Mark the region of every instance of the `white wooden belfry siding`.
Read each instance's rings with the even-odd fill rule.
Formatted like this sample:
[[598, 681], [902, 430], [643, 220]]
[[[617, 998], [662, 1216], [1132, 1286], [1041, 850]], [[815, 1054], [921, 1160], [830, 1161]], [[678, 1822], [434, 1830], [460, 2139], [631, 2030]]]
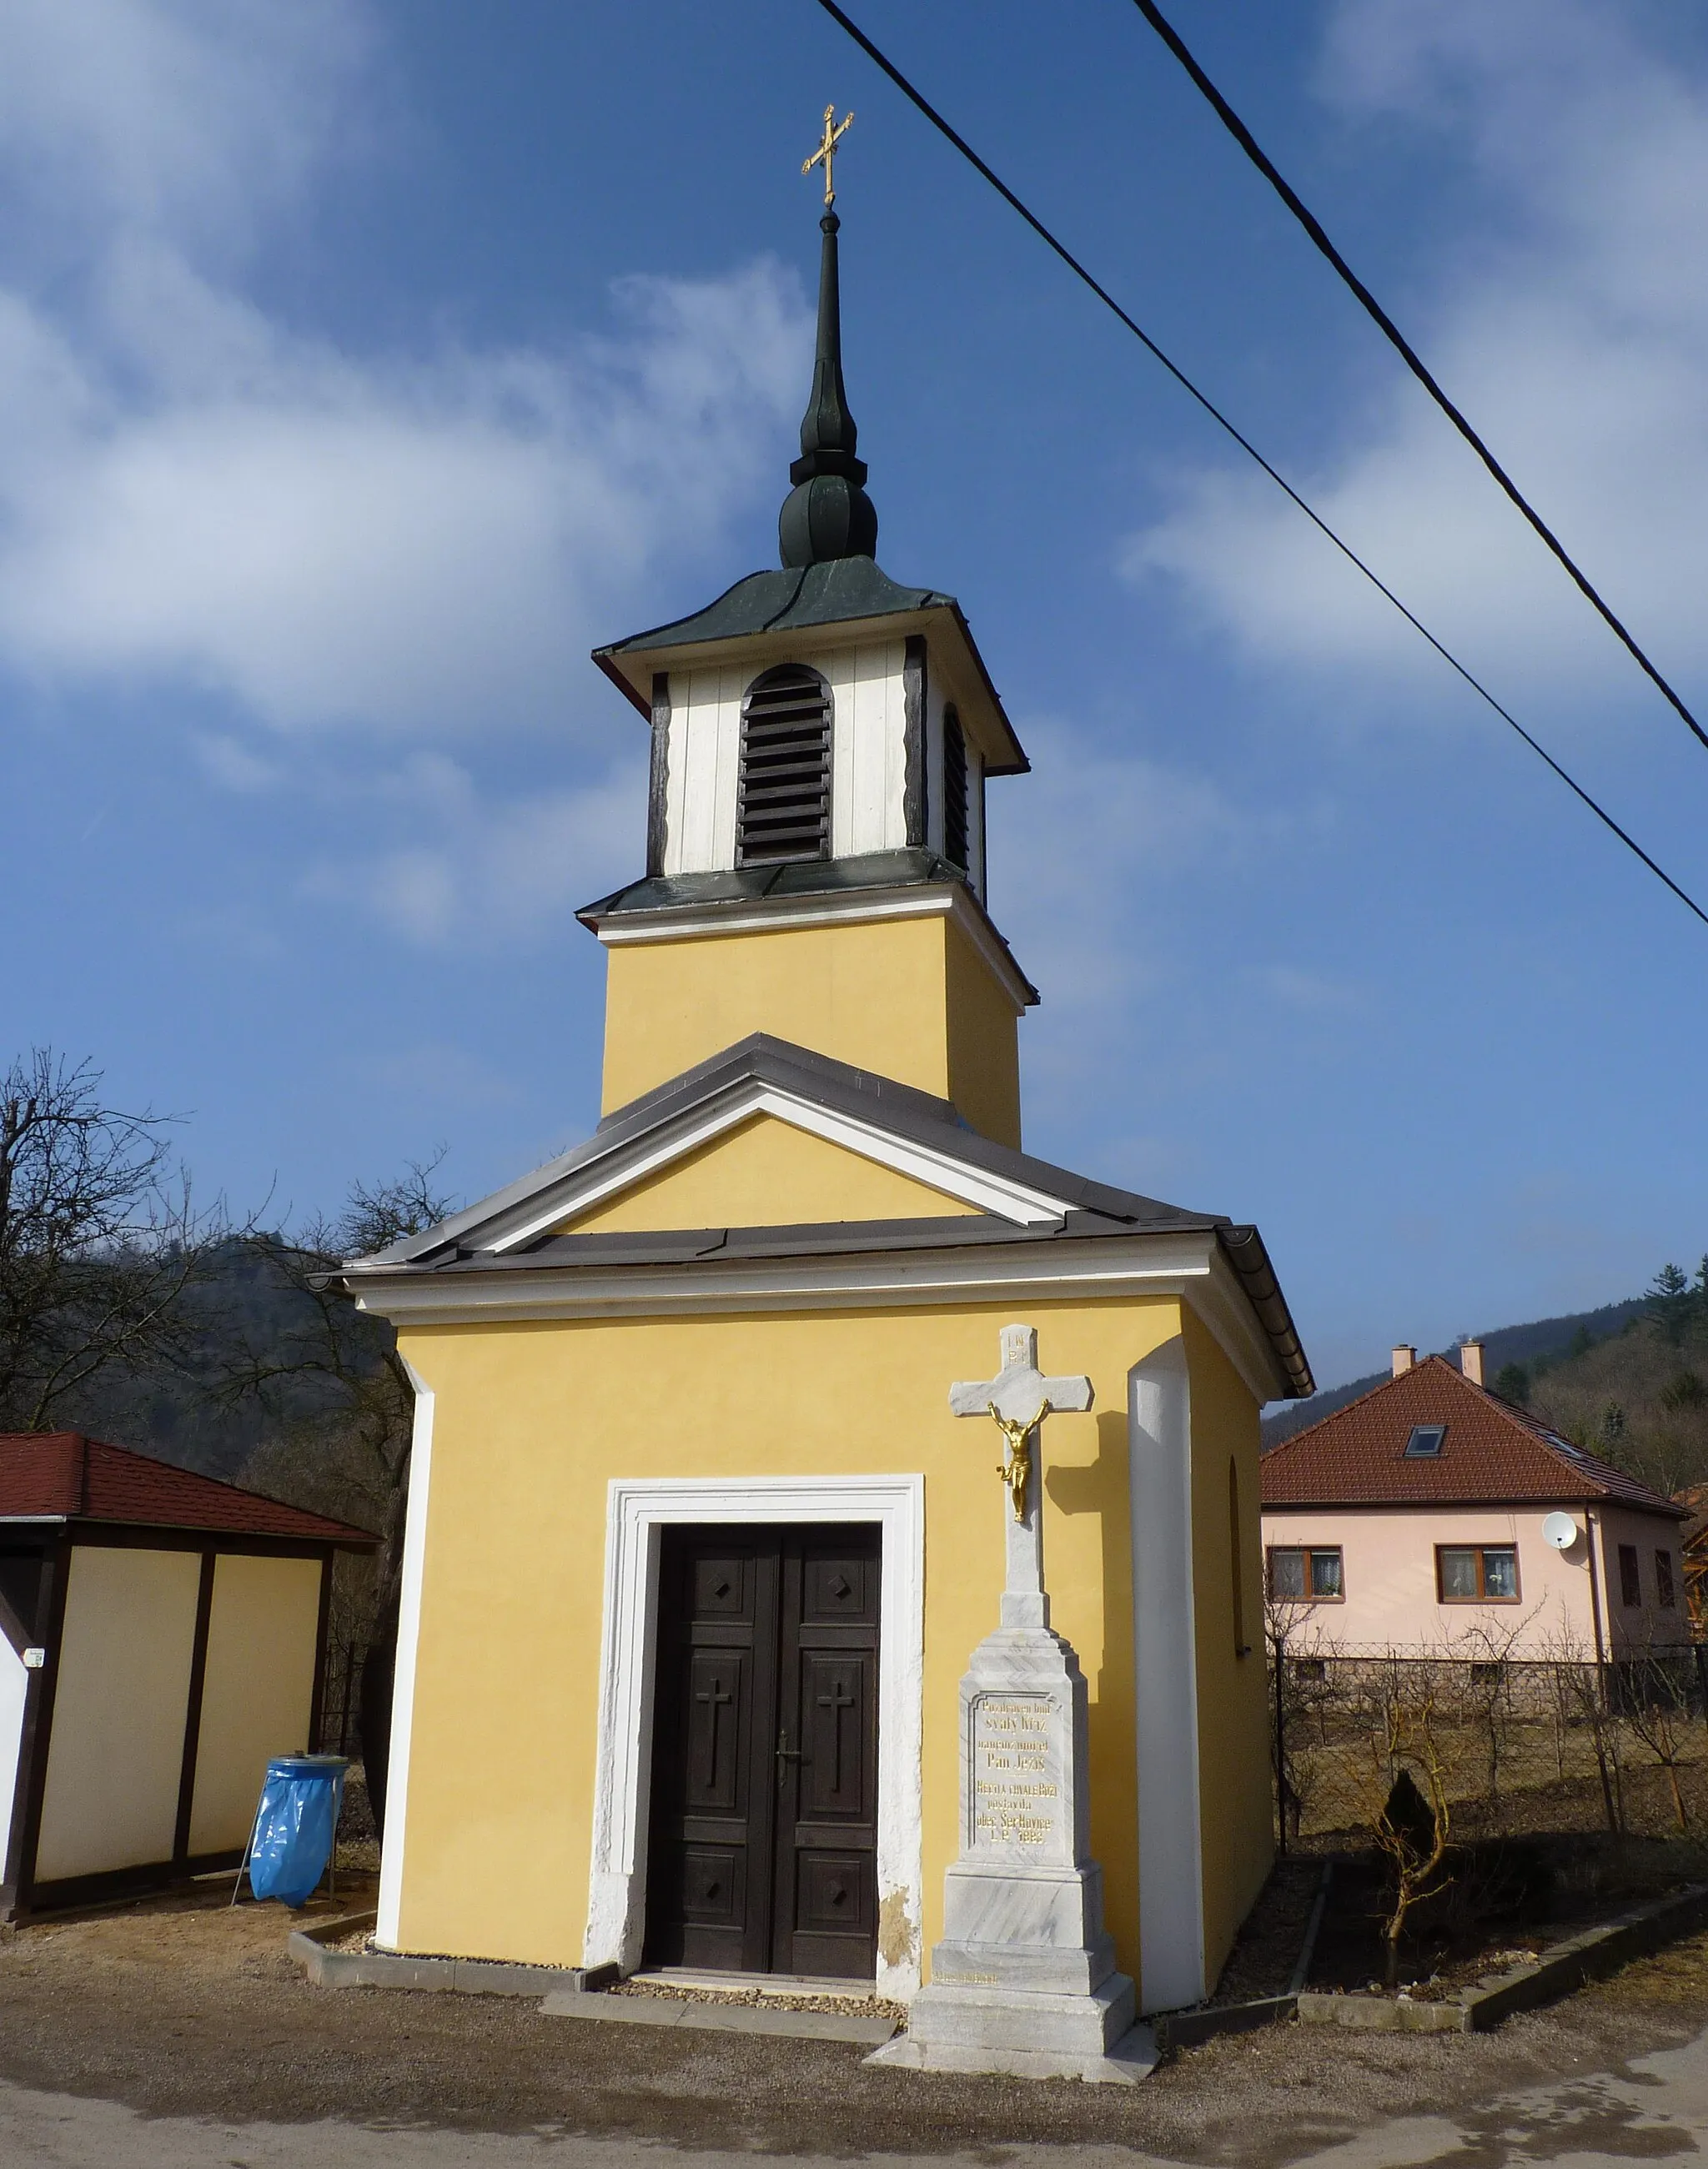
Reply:
[[970, 863], [969, 871], [973, 889], [982, 903], [986, 898], [984, 771], [984, 755], [969, 738], [965, 748], [968, 782], [968, 854]]
[[[820, 672], [832, 694], [831, 853], [837, 858], [900, 848], [905, 845], [905, 642], [898, 640], [800, 654], [796, 659]], [[741, 710], [745, 690], [764, 666], [751, 660], [743, 663], [672, 672], [670, 675], [671, 708], [665, 797], [665, 874], [728, 870], [734, 866]]]
[[730, 868], [734, 863], [735, 806], [739, 770], [741, 702], [747, 685], [757, 673], [751, 665], [729, 665], [670, 673], [671, 717], [667, 774], [665, 872], [670, 875]]
[[803, 658], [821, 672], [831, 686], [834, 702], [832, 813], [832, 855], [841, 858], [901, 848], [905, 845], [905, 643], [899, 640]]

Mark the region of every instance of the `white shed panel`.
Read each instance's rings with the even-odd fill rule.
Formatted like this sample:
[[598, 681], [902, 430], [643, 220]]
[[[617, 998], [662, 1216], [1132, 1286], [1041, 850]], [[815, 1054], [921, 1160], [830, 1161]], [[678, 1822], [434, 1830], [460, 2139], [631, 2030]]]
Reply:
[[184, 1716], [193, 1665], [200, 1560], [196, 1552], [78, 1545], [72, 1550], [35, 1872], [41, 1881], [164, 1861], [172, 1857], [184, 1745]]
[[322, 1569], [318, 1560], [225, 1553], [216, 1563], [189, 1841], [189, 1854], [198, 1857], [245, 1845], [269, 1759], [308, 1749], [318, 1630]]

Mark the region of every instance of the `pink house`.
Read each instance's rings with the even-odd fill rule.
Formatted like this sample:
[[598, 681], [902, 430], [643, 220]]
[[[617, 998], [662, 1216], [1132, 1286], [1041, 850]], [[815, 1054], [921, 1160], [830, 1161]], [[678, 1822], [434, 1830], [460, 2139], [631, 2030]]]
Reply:
[[1349, 1653], [1389, 1651], [1516, 1657], [1575, 1655], [1607, 1661], [1689, 1639], [1679, 1527], [1684, 1510], [1582, 1450], [1483, 1387], [1481, 1346], [1465, 1344], [1462, 1366], [1396, 1348], [1391, 1380], [1265, 1453], [1262, 1465], [1262, 1517], [1269, 1596], [1294, 1623], [1294, 1646]]

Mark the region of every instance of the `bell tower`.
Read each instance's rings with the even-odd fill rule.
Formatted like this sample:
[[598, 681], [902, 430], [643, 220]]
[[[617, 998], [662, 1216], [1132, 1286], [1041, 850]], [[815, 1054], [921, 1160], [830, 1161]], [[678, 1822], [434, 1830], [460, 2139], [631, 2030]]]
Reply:
[[752, 1033], [762, 1031], [951, 1100], [969, 1126], [1003, 1143], [1020, 1144], [1017, 1019], [1038, 998], [986, 912], [985, 783], [1029, 765], [953, 596], [895, 584], [875, 562], [878, 523], [842, 377], [837, 217], [826, 199], [812, 388], [778, 526], [782, 570], [753, 573], [696, 615], [595, 650], [594, 659], [651, 725], [646, 874], [579, 914], [608, 953], [603, 1104], [608, 1113]]

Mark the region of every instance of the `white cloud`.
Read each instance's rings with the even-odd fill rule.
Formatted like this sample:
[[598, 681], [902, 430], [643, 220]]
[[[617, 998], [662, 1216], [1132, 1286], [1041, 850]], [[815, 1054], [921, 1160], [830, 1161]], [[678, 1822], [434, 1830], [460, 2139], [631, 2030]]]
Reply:
[[[1542, 512], [1665, 666], [1681, 674], [1708, 664], [1708, 621], [1700, 607], [1708, 557], [1701, 506], [1708, 496], [1708, 266], [1697, 230], [1708, 184], [1708, 91], [1641, 46], [1628, 12], [1597, 0], [1339, 0], [1324, 64], [1324, 88], [1355, 123], [1406, 122], [1451, 132], [1485, 192], [1488, 216], [1478, 232], [1460, 233], [1433, 305], [1409, 312], [1415, 343]], [[1560, 696], [1604, 697], [1610, 684], [1631, 685], [1631, 664], [1417, 386], [1396, 376], [1385, 393], [1345, 416], [1336, 450], [1294, 478], [1319, 509], [1472, 665], [1519, 669]], [[1204, 618], [1267, 656], [1405, 671], [1439, 669], [1396, 616], [1261, 478], [1224, 472], [1183, 477], [1173, 512], [1128, 543], [1123, 561], [1131, 577], [1176, 579]]]
[[574, 909], [634, 873], [644, 818], [645, 770], [643, 761], [614, 768], [593, 785], [504, 797], [483, 795], [466, 768], [440, 752], [423, 752], [366, 791], [365, 824], [383, 839], [360, 857], [322, 861], [304, 877], [304, 892], [318, 900], [359, 904], [407, 941], [423, 946], [479, 946], [525, 940], [565, 925]]
[[370, 111], [382, 94], [372, 67], [374, 32], [361, 0], [8, 0], [4, 68], [0, 70], [0, 168], [10, 188], [25, 190], [53, 240], [71, 231], [169, 232], [201, 247], [238, 243], [252, 237], [257, 221], [293, 199], [359, 125], [357, 92]]
[[1017, 792], [999, 781], [990, 790], [994, 914], [1016, 939], [1022, 967], [1049, 992], [1050, 1013], [1085, 1025], [1098, 1015], [1118, 1016], [1175, 968], [1177, 946], [1152, 908], [1182, 893], [1186, 877], [1262, 834], [1278, 833], [1278, 820], [1244, 809], [1209, 778], [1137, 754], [1113, 753], [1075, 727], [1055, 720], [1027, 718], [1023, 729], [1034, 770]]
[[0, 654], [45, 679], [184, 685], [222, 695], [275, 732], [355, 726], [414, 738], [562, 722], [594, 638], [622, 625], [643, 579], [675, 552], [700, 549], [768, 468], [759, 454], [803, 384], [808, 321], [793, 276], [766, 260], [717, 280], [623, 280], [614, 294], [621, 333], [506, 351], [428, 341], [415, 354], [352, 354], [266, 315], [232, 270], [243, 236], [278, 218], [344, 147], [371, 37], [358, 0], [313, 0], [283, 11], [254, 0], [93, 0], [77, 8], [30, 3], [8, 25], [8, 70], [0, 73], [0, 168], [15, 210], [32, 210], [61, 173], [85, 237], [48, 280], [0, 267]]

